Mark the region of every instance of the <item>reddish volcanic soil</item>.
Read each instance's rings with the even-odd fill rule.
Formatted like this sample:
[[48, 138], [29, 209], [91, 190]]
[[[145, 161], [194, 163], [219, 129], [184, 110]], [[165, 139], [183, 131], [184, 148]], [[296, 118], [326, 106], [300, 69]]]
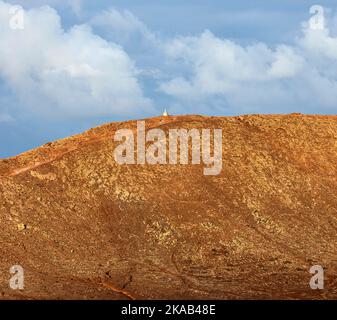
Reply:
[[[171, 128], [223, 128], [223, 170], [219, 176], [203, 176], [203, 165], [118, 165], [113, 158], [115, 130], [122, 128], [136, 128], [136, 121], [107, 124], [73, 137], [47, 144], [39, 148], [10, 159], [0, 160], [0, 298], [5, 299], [268, 299], [326, 299], [337, 298], [337, 117], [293, 115], [222, 117], [185, 116], [146, 119], [147, 128], [159, 127], [166, 131]], [[25, 290], [16, 291], [9, 288], [9, 268], [16, 263], [22, 265], [25, 271]], [[325, 268], [325, 290], [313, 290], [309, 288], [310, 267], [317, 264]]]

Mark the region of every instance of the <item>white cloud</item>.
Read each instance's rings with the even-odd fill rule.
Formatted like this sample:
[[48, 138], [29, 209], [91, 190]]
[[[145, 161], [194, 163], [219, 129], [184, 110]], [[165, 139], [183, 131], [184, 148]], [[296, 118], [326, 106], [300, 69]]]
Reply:
[[129, 34], [133, 32], [143, 32], [148, 29], [141, 21], [128, 10], [120, 11], [114, 8], [107, 9], [94, 16], [91, 20], [91, 24], [93, 25], [111, 29], [112, 32], [121, 32], [124, 36]]
[[336, 111], [337, 105], [337, 38], [331, 36], [328, 29], [322, 30], [312, 30], [305, 26], [303, 30], [303, 36], [291, 45], [280, 44], [273, 48], [261, 43], [244, 46], [230, 40], [218, 38], [209, 31], [205, 31], [201, 35], [192, 37], [178, 37], [166, 44], [166, 56], [177, 64], [184, 71], [160, 85], [160, 90], [182, 104], [189, 105], [198, 104], [211, 105], [214, 98], [223, 109], [233, 112], [268, 112], [268, 110], [289, 112], [289, 108], [297, 108], [304, 112], [309, 112], [313, 109], [323, 108], [332, 111]]
[[[293, 111], [310, 112], [320, 110], [327, 112], [336, 112], [337, 90], [337, 51], [336, 18], [327, 19], [330, 29], [312, 30], [304, 23], [302, 35], [291, 44], [268, 45], [262, 42], [257, 42], [246, 45], [228, 39], [220, 38], [207, 30], [196, 36], [180, 36], [168, 39], [153, 32], [138, 18], [128, 10], [121, 11], [111, 8], [96, 14], [83, 25], [76, 26], [66, 31], [62, 29], [59, 14], [49, 7], [32, 9], [26, 12], [25, 30], [17, 31], [8, 29], [8, 5], [0, 0], [0, 77], [21, 102], [22, 109], [31, 112], [70, 116], [123, 115], [142, 115], [154, 112], [152, 102], [143, 95], [143, 86], [155, 96], [171, 105], [174, 112], [194, 112], [207, 113], [286, 112]], [[67, 0], [80, 14], [81, 0]]]
[[[132, 40], [134, 47], [140, 44], [138, 42], [142, 42], [148, 46], [155, 44], [159, 44], [153, 32], [150, 31], [148, 27], [131, 12], [127, 10], [120, 11], [112, 7], [99, 13], [89, 20], [89, 24], [96, 30], [102, 33], [107, 37], [119, 43], [126, 44]], [[138, 43], [134, 43], [135, 40]]]
[[268, 71], [268, 73], [272, 79], [283, 78], [289, 78], [296, 77], [301, 71], [303, 67], [304, 63], [304, 59], [299, 55], [295, 53], [295, 50], [288, 46], [281, 45], [272, 53], [273, 57], [273, 61]]
[[134, 63], [123, 49], [117, 44], [109, 42], [94, 34], [88, 25], [75, 26], [68, 31], [62, 29], [59, 16], [55, 10], [49, 7], [43, 7], [29, 10], [25, 12], [25, 25], [24, 30], [10, 30], [8, 23], [10, 5], [0, 0], [0, 27], [2, 31], [0, 37], [0, 77], [21, 101], [23, 112], [44, 113], [60, 116], [125, 115], [147, 113], [152, 107], [152, 102], [143, 95], [142, 90], [137, 78], [138, 71]]

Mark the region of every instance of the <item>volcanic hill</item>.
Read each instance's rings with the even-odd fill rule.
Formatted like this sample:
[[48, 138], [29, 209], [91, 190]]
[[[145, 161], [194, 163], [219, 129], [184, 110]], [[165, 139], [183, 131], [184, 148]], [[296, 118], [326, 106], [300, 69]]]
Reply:
[[[223, 167], [220, 175], [204, 176], [203, 165], [120, 165], [114, 161], [114, 133], [121, 128], [136, 128], [136, 121], [106, 124], [81, 134], [51, 143], [13, 158], [0, 160], [0, 299], [260, 299], [280, 298], [284, 299], [337, 298], [337, 116], [285, 115], [257, 115], [233, 117], [175, 116], [146, 119], [147, 128], [160, 128], [166, 131], [172, 128], [223, 129]], [[25, 290], [12, 290], [8, 284], [10, 278], [9, 267], [19, 263], [25, 270]], [[311, 290], [309, 268], [314, 265], [322, 265], [325, 271], [325, 290]]]

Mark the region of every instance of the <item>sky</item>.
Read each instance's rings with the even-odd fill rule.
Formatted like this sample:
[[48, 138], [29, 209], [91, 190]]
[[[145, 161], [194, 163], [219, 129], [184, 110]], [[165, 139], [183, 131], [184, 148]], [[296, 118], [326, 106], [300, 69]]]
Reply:
[[10, 157], [48, 142], [80, 132], [107, 122], [143, 118], [160, 115], [165, 107], [171, 114], [201, 114], [217, 116], [262, 113], [273, 114], [297, 112], [315, 114], [337, 114], [337, 1], [271, 0], [207, 0], [164, 1], [158, 0], [127, 0], [119, 1], [95, 0], [15, 0], [0, 1], [0, 158]]

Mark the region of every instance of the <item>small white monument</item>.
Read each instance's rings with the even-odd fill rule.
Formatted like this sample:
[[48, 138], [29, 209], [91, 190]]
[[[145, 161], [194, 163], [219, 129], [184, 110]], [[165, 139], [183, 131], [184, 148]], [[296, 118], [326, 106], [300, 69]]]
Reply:
[[163, 112], [162, 116], [167, 117], [169, 116], [168, 111], [167, 113], [166, 107]]

